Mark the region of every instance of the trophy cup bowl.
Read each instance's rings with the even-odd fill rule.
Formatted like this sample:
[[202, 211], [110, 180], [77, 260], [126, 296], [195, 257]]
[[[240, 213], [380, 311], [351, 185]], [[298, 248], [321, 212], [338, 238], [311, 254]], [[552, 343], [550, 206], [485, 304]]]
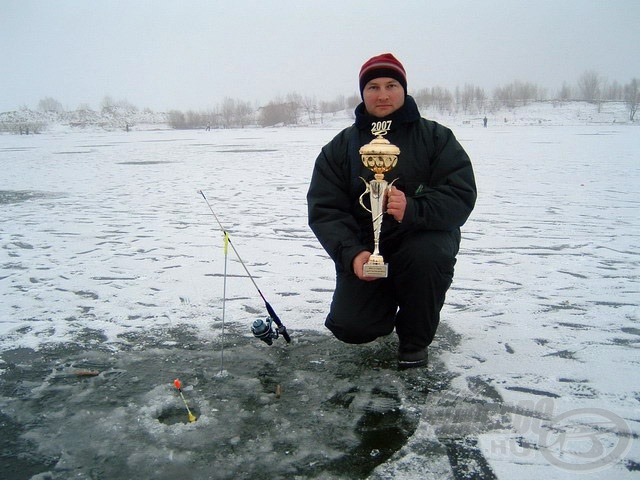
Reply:
[[[365, 192], [360, 197], [360, 205], [372, 214], [374, 240], [374, 251], [363, 268], [363, 275], [369, 277], [384, 278], [388, 277], [388, 267], [379, 251], [379, 244], [384, 208], [384, 200], [385, 194], [390, 185], [384, 178], [384, 174], [396, 166], [400, 149], [379, 135], [369, 143], [361, 147], [359, 151], [363, 165], [374, 173], [374, 179], [367, 183], [366, 180], [362, 179], [366, 186]], [[371, 208], [366, 208], [362, 198], [369, 192]]]
[[381, 136], [378, 136], [369, 143], [361, 147], [359, 151], [363, 163], [369, 170], [373, 171], [377, 179], [380, 174], [380, 179], [384, 179], [384, 173], [386, 173], [396, 166], [400, 149]]

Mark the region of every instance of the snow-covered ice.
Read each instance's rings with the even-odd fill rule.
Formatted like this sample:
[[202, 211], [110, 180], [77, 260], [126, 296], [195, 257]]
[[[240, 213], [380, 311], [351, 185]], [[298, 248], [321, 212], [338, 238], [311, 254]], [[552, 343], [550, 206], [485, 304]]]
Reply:
[[[490, 118], [489, 128], [450, 119], [450, 125], [473, 159], [479, 191], [478, 204], [465, 228], [456, 272], [427, 372], [397, 373], [386, 364], [393, 361], [391, 340], [360, 348], [342, 345], [330, 338], [322, 325], [333, 290], [333, 266], [307, 226], [305, 196], [312, 167], [320, 148], [350, 121], [346, 116], [319, 127], [194, 131], [85, 132], [60, 130], [33, 136], [0, 135], [0, 290], [1, 412], [16, 437], [2, 455], [37, 456], [48, 459], [39, 478], [60, 478], [74, 470], [89, 478], [113, 452], [130, 471], [175, 473], [190, 468], [194, 478], [242, 478], [243, 447], [267, 456], [259, 471], [277, 478], [350, 478], [575, 478], [636, 478], [640, 465], [639, 309], [640, 299], [639, 165], [640, 135], [637, 125], [566, 121], [563, 113], [548, 110], [517, 119]], [[327, 405], [353, 412], [376, 412], [407, 426], [408, 438], [385, 454], [358, 470], [340, 458], [340, 445], [350, 452], [357, 439], [346, 437], [341, 445], [325, 441], [332, 434], [321, 427], [337, 415]], [[249, 327], [255, 318], [265, 317], [264, 304], [232, 251], [225, 260], [222, 235], [198, 189], [206, 195], [252, 275], [295, 339], [289, 347], [279, 338], [272, 348], [252, 339]], [[181, 407], [170, 387], [174, 376], [182, 376], [200, 417], [193, 425], [171, 420]], [[270, 425], [254, 443], [245, 444], [250, 412], [257, 404], [288, 415], [264, 414], [262, 420]], [[278, 441], [302, 413], [313, 414], [316, 399], [323, 406], [306, 427], [295, 431], [290, 450], [280, 452]], [[225, 468], [203, 457], [211, 431], [218, 429], [213, 438], [229, 447]], [[238, 398], [248, 397], [254, 406], [234, 410], [212, 391], [227, 389]], [[243, 363], [243, 349], [255, 361], [262, 359], [278, 373], [255, 373]], [[222, 314], [226, 322], [224, 363], [231, 376], [219, 375]], [[339, 375], [352, 362], [371, 387]], [[330, 462], [328, 471], [296, 468], [296, 462]], [[273, 397], [273, 382], [285, 382], [282, 400]], [[98, 375], [78, 381], [77, 370], [95, 370]], [[317, 440], [325, 455], [310, 455]], [[94, 443], [95, 465], [84, 447]], [[184, 439], [195, 444], [193, 450], [180, 447]], [[299, 406], [285, 392], [296, 391]], [[361, 415], [351, 420], [362, 431]], [[284, 466], [269, 473], [264, 465]]]

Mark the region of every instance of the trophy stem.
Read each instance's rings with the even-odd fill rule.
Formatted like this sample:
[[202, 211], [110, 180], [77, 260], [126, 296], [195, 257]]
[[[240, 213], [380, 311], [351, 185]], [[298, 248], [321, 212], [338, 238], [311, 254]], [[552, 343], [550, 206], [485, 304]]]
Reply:
[[374, 250], [367, 263], [364, 267], [364, 273], [366, 276], [387, 277], [387, 267], [382, 256], [379, 251], [380, 236], [383, 217], [383, 210], [385, 193], [388, 187], [388, 182], [382, 179], [383, 175], [376, 174], [376, 178], [369, 182], [371, 211], [373, 223], [374, 245]]

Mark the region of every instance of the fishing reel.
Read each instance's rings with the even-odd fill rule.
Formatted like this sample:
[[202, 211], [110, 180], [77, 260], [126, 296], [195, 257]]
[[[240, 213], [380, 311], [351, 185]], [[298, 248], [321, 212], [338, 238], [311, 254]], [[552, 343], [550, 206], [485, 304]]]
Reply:
[[273, 318], [269, 316], [264, 322], [262, 319], [255, 320], [251, 328], [251, 330], [254, 336], [269, 345], [273, 345], [273, 340], [278, 339], [281, 333], [285, 339], [288, 337], [284, 326], [276, 328], [273, 325]]

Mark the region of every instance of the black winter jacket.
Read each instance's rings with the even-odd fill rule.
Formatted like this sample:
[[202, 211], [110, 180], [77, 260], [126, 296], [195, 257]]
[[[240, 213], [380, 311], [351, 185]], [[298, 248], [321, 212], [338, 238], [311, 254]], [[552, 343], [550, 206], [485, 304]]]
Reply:
[[403, 106], [387, 118], [381, 119], [367, 115], [363, 103], [356, 107], [356, 123], [345, 129], [324, 146], [316, 160], [307, 196], [309, 225], [324, 248], [336, 264], [337, 271], [350, 271], [353, 258], [363, 250], [373, 251], [373, 232], [371, 214], [362, 208], [358, 200], [365, 188], [362, 176], [368, 183], [374, 174], [362, 164], [358, 151], [360, 147], [373, 139], [372, 124], [391, 119], [391, 127], [385, 138], [400, 148], [397, 165], [384, 176], [387, 181], [397, 180], [393, 185], [405, 193], [408, 202], [402, 224], [389, 215], [383, 217], [380, 251], [384, 254], [386, 246], [412, 231], [423, 230], [458, 231], [468, 218], [475, 204], [476, 188], [473, 170], [469, 157], [449, 129], [435, 122], [422, 118], [412, 97], [407, 96]]

